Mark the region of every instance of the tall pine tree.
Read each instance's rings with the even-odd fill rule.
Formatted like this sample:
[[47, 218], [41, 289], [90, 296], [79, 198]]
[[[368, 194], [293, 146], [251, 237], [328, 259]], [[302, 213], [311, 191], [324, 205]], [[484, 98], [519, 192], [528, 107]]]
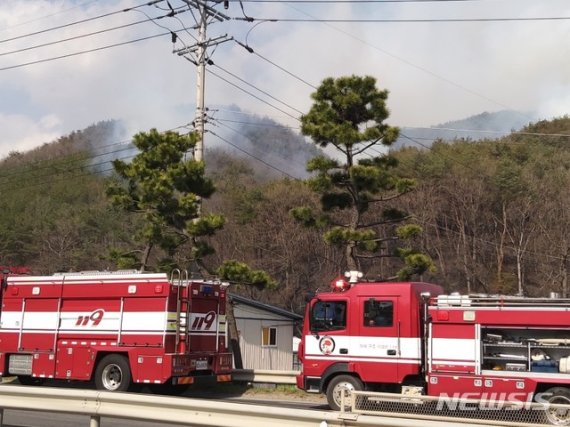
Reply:
[[[323, 148], [332, 147], [335, 152], [335, 158], [320, 156], [309, 161], [307, 170], [315, 174], [307, 183], [321, 196], [321, 212], [315, 212], [306, 206], [292, 209], [293, 216], [307, 225], [320, 226], [325, 229], [324, 238], [328, 243], [344, 248], [347, 268], [351, 270], [363, 270], [362, 260], [380, 257], [400, 257], [406, 265], [395, 275], [402, 279], [434, 268], [430, 257], [415, 251], [410, 242], [421, 233], [421, 227], [411, 222], [408, 214], [390, 206], [391, 201], [411, 191], [414, 187], [414, 181], [391, 173], [397, 164], [393, 157], [382, 155], [378, 148], [390, 146], [398, 137], [399, 130], [386, 124], [389, 113], [386, 104], [388, 91], [376, 89], [376, 80], [372, 77], [349, 76], [336, 79], [326, 78], [312, 95], [314, 102], [309, 112], [301, 118], [301, 132]], [[395, 247], [389, 243], [396, 240], [402, 243]]]

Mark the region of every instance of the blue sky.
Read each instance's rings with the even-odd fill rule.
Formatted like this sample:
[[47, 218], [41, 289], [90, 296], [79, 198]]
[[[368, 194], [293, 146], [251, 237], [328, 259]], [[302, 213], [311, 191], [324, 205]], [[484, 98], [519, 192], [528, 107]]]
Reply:
[[[242, 2], [245, 15], [259, 19], [278, 19], [278, 22], [247, 22], [237, 19], [208, 26], [209, 37], [227, 34], [255, 49], [253, 55], [231, 40], [214, 51], [206, 83], [206, 104], [215, 111], [210, 125], [214, 131], [217, 123], [234, 105], [247, 112], [270, 117], [287, 126], [298, 127], [298, 116], [310, 108], [310, 94], [324, 77], [355, 74], [376, 76], [379, 87], [389, 89], [390, 124], [401, 126], [429, 126], [487, 111], [510, 109], [536, 113], [543, 118], [564, 115], [570, 108], [570, 20], [475, 22], [333, 22], [329, 20], [350, 19], [428, 19], [570, 17], [570, 2], [559, 0], [476, 0], [386, 3], [332, 2], [326, 3]], [[0, 70], [0, 157], [12, 151], [24, 151], [101, 120], [122, 119], [131, 133], [151, 128], [170, 129], [193, 121], [196, 86], [195, 65], [172, 53], [173, 47], [169, 35], [158, 38], [78, 56], [12, 69]], [[146, 0], [1, 0], [0, 5], [0, 69], [25, 63], [123, 42], [195, 24], [189, 11], [172, 18], [165, 18], [112, 31], [105, 30], [168, 13], [156, 7], [144, 7], [29, 37], [30, 33], [145, 4]], [[10, 52], [98, 31], [102, 34], [20, 52]], [[231, 1], [228, 9], [216, 7], [231, 18], [244, 18], [239, 2]], [[179, 32], [182, 43], [192, 44], [196, 31]], [[285, 19], [326, 19], [330, 22], [292, 22]], [[169, 0], [174, 9], [184, 4], [182, 0]], [[165, 1], [156, 6], [168, 8]]]

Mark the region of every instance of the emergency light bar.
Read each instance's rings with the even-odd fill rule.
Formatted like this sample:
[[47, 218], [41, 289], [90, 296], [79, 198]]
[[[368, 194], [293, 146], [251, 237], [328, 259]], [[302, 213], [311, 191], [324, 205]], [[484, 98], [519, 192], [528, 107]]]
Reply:
[[342, 292], [351, 288], [351, 284], [346, 281], [342, 278], [339, 278], [332, 281], [331, 284], [332, 291], [337, 291]]
[[331, 282], [331, 287], [333, 291], [338, 291], [342, 292], [350, 289], [353, 284], [358, 283], [359, 279], [363, 278], [363, 273], [358, 271], [349, 271], [345, 272], [345, 276], [348, 280], [348, 281], [340, 277], [336, 279]]

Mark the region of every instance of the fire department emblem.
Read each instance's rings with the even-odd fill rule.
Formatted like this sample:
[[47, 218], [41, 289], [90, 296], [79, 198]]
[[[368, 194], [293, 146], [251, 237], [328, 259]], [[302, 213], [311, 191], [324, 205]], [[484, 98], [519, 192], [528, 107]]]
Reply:
[[319, 348], [322, 353], [326, 355], [330, 354], [334, 351], [335, 345], [334, 339], [328, 336], [325, 336], [320, 339], [319, 344]]

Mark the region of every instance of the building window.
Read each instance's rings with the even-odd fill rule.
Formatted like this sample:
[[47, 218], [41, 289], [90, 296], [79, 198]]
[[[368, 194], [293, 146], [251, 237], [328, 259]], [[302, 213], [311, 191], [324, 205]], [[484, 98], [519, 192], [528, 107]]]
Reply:
[[277, 344], [276, 340], [277, 336], [277, 329], [274, 327], [263, 327], [262, 330], [262, 346], [276, 346]]

